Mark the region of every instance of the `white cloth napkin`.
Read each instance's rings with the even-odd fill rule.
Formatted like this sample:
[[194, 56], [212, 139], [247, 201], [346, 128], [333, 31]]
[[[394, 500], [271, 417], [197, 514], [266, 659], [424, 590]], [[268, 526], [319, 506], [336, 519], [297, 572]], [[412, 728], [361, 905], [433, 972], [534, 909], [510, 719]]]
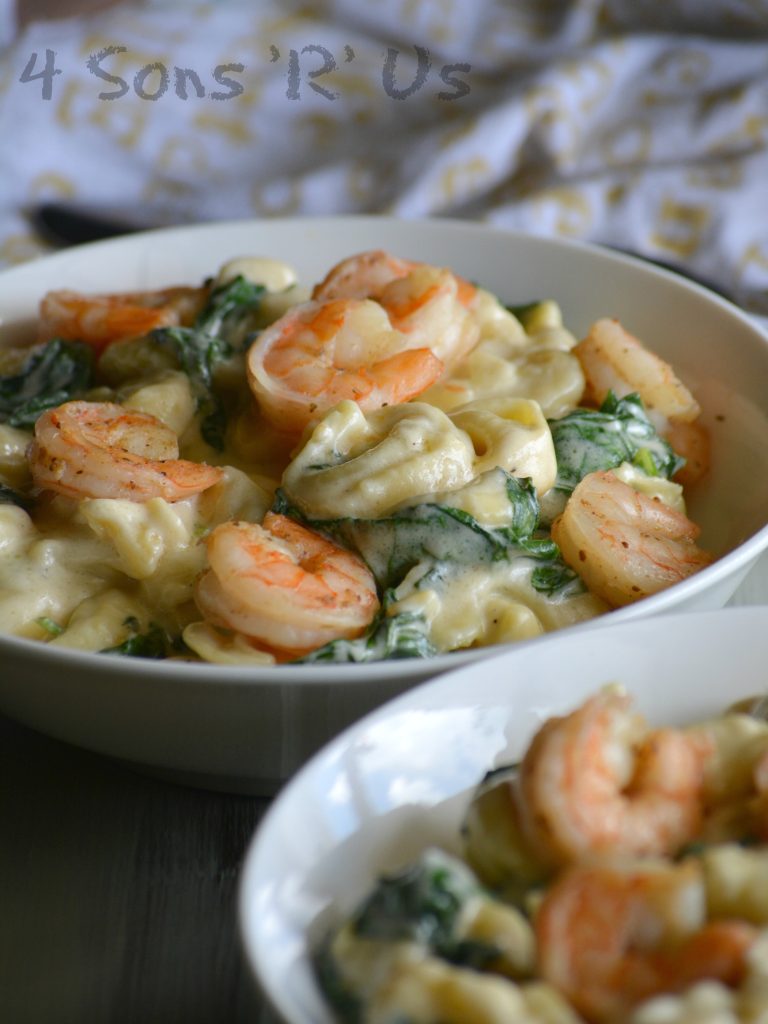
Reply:
[[90, 17], [33, 24], [0, 55], [0, 263], [27, 259], [45, 248], [29, 226], [24, 211], [45, 199], [62, 199], [124, 212], [141, 223], [298, 214], [385, 212], [405, 217], [446, 216], [474, 218], [541, 234], [586, 239], [626, 248], [688, 269], [721, 285], [751, 312], [768, 314], [768, 0], [551, 0], [474, 0], [325, 1], [309, 7], [279, 3], [155, 3], [123, 4]]

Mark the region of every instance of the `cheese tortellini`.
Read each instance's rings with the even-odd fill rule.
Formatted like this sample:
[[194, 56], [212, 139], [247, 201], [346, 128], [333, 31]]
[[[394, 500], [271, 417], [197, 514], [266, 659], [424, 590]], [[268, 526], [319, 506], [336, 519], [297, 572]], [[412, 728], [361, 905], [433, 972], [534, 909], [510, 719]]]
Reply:
[[319, 519], [332, 519], [344, 516], [371, 519], [383, 515], [423, 494], [438, 490], [452, 490], [472, 480], [475, 453], [470, 437], [455, 426], [445, 414], [427, 403], [413, 402], [365, 415], [353, 401], [341, 403], [321, 421], [283, 474], [282, 485], [289, 497], [309, 516]]

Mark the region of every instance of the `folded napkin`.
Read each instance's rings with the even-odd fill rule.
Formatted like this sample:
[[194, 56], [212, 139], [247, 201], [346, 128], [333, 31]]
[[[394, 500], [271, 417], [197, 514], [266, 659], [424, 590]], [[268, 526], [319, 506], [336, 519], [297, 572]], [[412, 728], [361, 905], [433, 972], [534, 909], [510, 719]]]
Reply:
[[445, 216], [478, 219], [539, 234], [591, 240], [637, 251], [717, 282], [751, 312], [768, 314], [768, 0], [666, 0], [558, 0], [509, 3], [502, 0], [400, 0], [391, 4], [330, 0], [313, 4], [154, 2], [116, 5], [97, 15], [31, 24], [0, 55], [0, 262], [17, 262], [45, 250], [24, 212], [44, 199], [64, 199], [124, 212], [144, 224], [301, 214], [384, 212], [404, 217]]

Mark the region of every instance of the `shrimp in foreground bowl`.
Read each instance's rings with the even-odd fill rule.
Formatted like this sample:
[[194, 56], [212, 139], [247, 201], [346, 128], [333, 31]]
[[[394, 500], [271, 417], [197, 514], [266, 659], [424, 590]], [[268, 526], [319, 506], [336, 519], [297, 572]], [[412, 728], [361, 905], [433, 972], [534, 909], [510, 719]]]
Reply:
[[632, 711], [628, 695], [614, 688], [602, 691], [569, 715], [548, 720], [534, 738], [522, 762], [519, 779], [523, 821], [535, 848], [551, 864], [567, 864], [591, 855], [661, 856], [674, 853], [697, 835], [702, 822], [704, 767], [712, 748], [705, 738], [675, 729], [649, 730], [641, 717]]
[[234, 631], [271, 648], [298, 655], [337, 639], [358, 637], [374, 618], [379, 606], [374, 578], [360, 558], [282, 515], [268, 513], [262, 526], [244, 522], [228, 522], [217, 527], [207, 539], [209, 569], [198, 581], [195, 597], [203, 616], [214, 625]]
[[714, 558], [695, 544], [701, 529], [683, 514], [661, 501], [638, 492], [611, 472], [599, 471], [586, 475], [574, 490], [563, 512], [552, 525], [552, 537], [558, 545], [566, 563], [579, 574], [590, 591], [613, 607], [623, 606], [659, 592], [687, 578], [710, 564]]
[[320, 302], [338, 299], [371, 299], [380, 304], [387, 313], [394, 328], [410, 338], [409, 346], [426, 345], [450, 369], [472, 349], [479, 339], [479, 327], [471, 313], [477, 297], [477, 288], [448, 269], [397, 258], [383, 251], [370, 251], [353, 256], [336, 265], [313, 291], [312, 298]]
[[671, 366], [650, 350], [615, 319], [604, 318], [595, 322], [587, 335], [573, 350], [582, 367], [586, 382], [586, 400], [600, 406], [610, 390], [620, 398], [632, 393], [638, 393], [650, 418], [656, 428], [686, 460], [686, 465], [675, 477], [687, 485], [695, 482], [708, 470], [710, 457], [708, 433], [698, 420], [701, 412], [700, 406], [688, 388], [679, 380]]
[[99, 353], [111, 343], [144, 335], [156, 328], [174, 326], [193, 319], [204, 299], [206, 292], [205, 288], [177, 287], [159, 291], [101, 295], [85, 295], [69, 290], [49, 291], [40, 302], [39, 340], [46, 341], [55, 337], [86, 342]]
[[342, 298], [351, 298], [358, 299], [369, 298], [378, 299], [386, 287], [394, 281], [405, 277], [417, 266], [417, 262], [396, 257], [383, 250], [372, 250], [348, 257], [333, 266], [322, 281], [315, 286], [312, 292], [312, 300], [327, 301]]
[[756, 928], [737, 920], [706, 921], [706, 894], [700, 865], [692, 860], [676, 864], [644, 861], [619, 865], [578, 865], [563, 874], [545, 896], [536, 916], [535, 927], [540, 972], [544, 980], [555, 986], [593, 1024], [626, 1020], [632, 1007], [656, 994], [681, 992], [701, 980], [718, 981], [728, 986], [737, 986], [747, 971], [747, 953], [758, 935]]
[[443, 372], [443, 363], [429, 347], [411, 347], [409, 338], [393, 328], [385, 311], [372, 300], [341, 299], [322, 303], [312, 301], [295, 307], [264, 331], [250, 349], [247, 358], [248, 381], [264, 416], [280, 429], [297, 432], [344, 399], [355, 400], [364, 412], [408, 401], [435, 382]]
[[75, 498], [112, 498], [142, 502], [158, 496], [172, 502], [200, 493], [217, 483], [222, 478], [222, 469], [205, 464], [179, 459], [178, 439], [174, 431], [155, 417], [147, 414], [128, 410], [114, 403], [74, 401], [44, 412], [35, 423], [35, 439], [30, 446], [28, 455], [33, 481], [37, 487]]

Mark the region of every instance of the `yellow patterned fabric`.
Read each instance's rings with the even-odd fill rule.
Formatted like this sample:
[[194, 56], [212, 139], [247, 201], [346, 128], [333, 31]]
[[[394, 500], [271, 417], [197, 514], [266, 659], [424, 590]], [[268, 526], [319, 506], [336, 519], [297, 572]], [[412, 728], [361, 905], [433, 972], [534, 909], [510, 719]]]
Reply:
[[718, 283], [754, 313], [768, 314], [768, 0], [518, 0], [385, 0], [299, 3], [185, 3], [118, 4], [97, 15], [31, 24], [0, 55], [0, 265], [28, 259], [46, 248], [30, 227], [24, 212], [45, 199], [72, 200], [126, 213], [147, 224], [279, 215], [380, 212], [406, 217], [445, 216], [479, 219], [539, 234], [587, 239], [628, 249], [677, 265]]

